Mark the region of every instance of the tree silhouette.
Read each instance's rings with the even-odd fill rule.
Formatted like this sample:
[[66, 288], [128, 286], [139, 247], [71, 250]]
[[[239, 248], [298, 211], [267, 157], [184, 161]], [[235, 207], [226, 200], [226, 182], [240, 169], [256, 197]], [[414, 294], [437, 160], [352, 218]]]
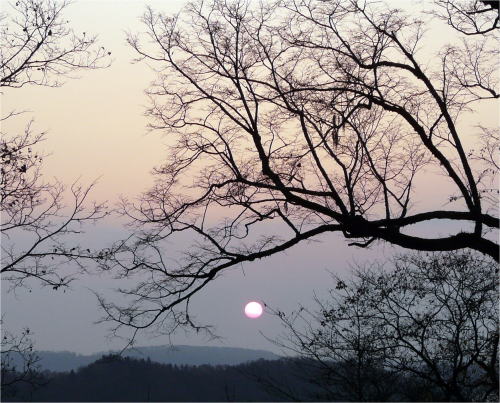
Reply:
[[[20, 335], [15, 335], [5, 330], [2, 325], [1, 344], [1, 381], [2, 397], [15, 395], [17, 387], [21, 384], [28, 385], [33, 388], [43, 385], [44, 381], [43, 377], [39, 371], [38, 363], [39, 359], [33, 348], [33, 342], [29, 328], [23, 329]], [[3, 325], [3, 320], [0, 324]]]
[[0, 205], [2, 213], [1, 227], [2, 233], [2, 263], [1, 267], [2, 281], [8, 281], [13, 288], [24, 285], [26, 280], [37, 279], [44, 285], [49, 285], [55, 289], [66, 285], [71, 278], [70, 272], [64, 268], [71, 262], [83, 267], [83, 260], [95, 258], [97, 254], [83, 247], [71, 238], [81, 233], [86, 222], [93, 222], [107, 215], [104, 204], [86, 203], [87, 196], [94, 185], [86, 187], [74, 182], [70, 190], [73, 200], [68, 208], [65, 201], [65, 186], [59, 182], [44, 182], [41, 169], [44, 156], [39, 149], [40, 143], [44, 137], [44, 133], [35, 134], [32, 130], [31, 123], [26, 126], [24, 134], [18, 135], [3, 134], [0, 144], [0, 152], [2, 177], [0, 181]]
[[[34, 279], [56, 290], [67, 285], [71, 278], [67, 267], [72, 262], [82, 268], [84, 260], [96, 258], [97, 254], [81, 247], [73, 238], [82, 232], [84, 224], [99, 219], [107, 215], [104, 204], [87, 203], [87, 197], [94, 185], [85, 187], [75, 182], [70, 189], [72, 201], [69, 206], [64, 202], [66, 186], [59, 182], [45, 182], [42, 173], [42, 166], [45, 155], [39, 148], [47, 134], [34, 132], [31, 120], [21, 133], [1, 132], [0, 149], [1, 174], [0, 181], [0, 200], [2, 243], [1, 264], [1, 280], [8, 283], [11, 289], [21, 286]], [[62, 15], [69, 2], [46, 0], [18, 0], [0, 16], [2, 24], [0, 31], [0, 87], [3, 93], [28, 85], [57, 86], [62, 85], [60, 79], [68, 76], [80, 69], [107, 67], [110, 53], [102, 47], [97, 47], [96, 36], [78, 35], [72, 30]], [[38, 358], [33, 349], [33, 341], [28, 327], [18, 335], [8, 332], [2, 322], [1, 364], [2, 378], [2, 397], [14, 394], [19, 384], [28, 384], [32, 387], [41, 385], [44, 381], [37, 364]], [[10, 111], [1, 117], [2, 125], [9, 120], [20, 118], [25, 112]], [[22, 363], [21, 367], [14, 365], [16, 361]]]
[[500, 3], [495, 0], [436, 0], [437, 10], [432, 13], [442, 19], [459, 32], [466, 35], [481, 35], [495, 30], [499, 28], [499, 18], [498, 13]]
[[[42, 284], [49, 285], [56, 289], [67, 284], [70, 279], [68, 271], [63, 269], [71, 262], [81, 266], [85, 259], [97, 258], [97, 254], [81, 247], [77, 242], [67, 240], [81, 233], [84, 224], [99, 219], [107, 215], [104, 204], [86, 203], [88, 195], [94, 185], [83, 186], [75, 182], [70, 189], [72, 201], [68, 207], [63, 197], [67, 187], [59, 182], [45, 182], [42, 176], [41, 169], [45, 155], [40, 149], [40, 143], [45, 139], [45, 133], [36, 133], [29, 122], [22, 133], [2, 133], [0, 144], [1, 175], [0, 184], [0, 196], [2, 243], [2, 263], [1, 268], [2, 280], [8, 281], [12, 287], [24, 285], [27, 279], [38, 279]], [[0, 63], [0, 86], [4, 92], [9, 87], [18, 88], [27, 85], [57, 86], [61, 84], [60, 79], [68, 76], [80, 69], [91, 69], [107, 67], [110, 52], [97, 46], [96, 37], [85, 34], [78, 35], [69, 26], [62, 13], [69, 3], [49, 0], [20, 0], [11, 4], [11, 9], [2, 15]], [[12, 119], [18, 119], [22, 112], [12, 111], [2, 118], [2, 123]]]
[[17, 0], [11, 3], [11, 8], [0, 16], [2, 23], [0, 39], [0, 87], [21, 87], [25, 85], [32, 85], [57, 86], [61, 84], [60, 79], [82, 68], [101, 68], [110, 64], [106, 60], [111, 53], [104, 48], [96, 46], [96, 37], [86, 33], [78, 34], [70, 28], [68, 22], [63, 15], [64, 10], [68, 5], [70, 1], [38, 0]]
[[276, 315], [284, 326], [286, 333], [276, 342], [281, 346], [321, 364], [326, 380], [336, 392], [346, 390], [346, 396], [355, 396], [359, 400], [379, 400], [376, 387], [399, 393], [396, 380], [402, 377], [416, 380], [427, 387], [421, 391], [420, 399], [463, 401], [483, 401], [498, 398], [498, 267], [492, 260], [470, 252], [448, 252], [439, 254], [400, 256], [393, 261], [389, 270], [380, 265], [359, 269], [350, 281], [337, 278], [335, 287], [326, 301], [317, 300], [317, 309], [313, 311], [302, 309], [290, 315], [275, 311]]
[[[0, 200], [2, 240], [1, 273], [2, 282], [8, 282], [11, 289], [25, 285], [28, 280], [36, 279], [43, 285], [48, 285], [56, 290], [69, 282], [71, 278], [66, 268], [71, 261], [82, 267], [82, 260], [96, 257], [90, 250], [85, 250], [71, 239], [82, 232], [82, 227], [86, 222], [98, 220], [106, 215], [105, 205], [95, 203], [86, 206], [86, 199], [93, 186], [85, 187], [76, 183], [71, 186], [72, 204], [68, 207], [64, 201], [65, 186], [59, 182], [45, 182], [42, 176], [42, 163], [46, 155], [39, 148], [46, 134], [34, 132], [31, 120], [21, 133], [7, 133], [2, 129], [0, 144], [1, 175], [0, 180]], [[69, 3], [46, 0], [18, 0], [1, 14], [0, 43], [0, 87], [3, 93], [28, 85], [60, 86], [61, 79], [82, 68], [100, 68], [108, 65], [109, 52], [97, 46], [96, 37], [76, 34], [64, 19], [63, 12]], [[32, 387], [41, 385], [44, 381], [37, 364], [38, 358], [33, 349], [33, 341], [28, 327], [17, 336], [6, 330], [2, 319], [1, 367], [2, 375], [2, 397], [14, 394], [19, 384], [28, 384]], [[8, 120], [20, 118], [25, 112], [10, 111], [0, 118], [3, 126]], [[14, 362], [23, 362], [20, 367]]]
[[[137, 330], [155, 325], [194, 325], [187, 310], [190, 298], [227, 269], [281, 252], [326, 233], [338, 233], [360, 248], [379, 241], [414, 250], [439, 251], [471, 248], [498, 260], [498, 245], [487, 232], [498, 229], [495, 157], [490, 160], [488, 150], [496, 150], [497, 130], [485, 126], [467, 129], [462, 122], [483, 104], [497, 98], [497, 37], [490, 32], [443, 44], [429, 65], [431, 35], [424, 34], [430, 27], [416, 14], [393, 9], [380, 3], [351, 0], [313, 1], [290, 0], [257, 5], [246, 1], [216, 1], [191, 3], [177, 16], [166, 16], [148, 9], [143, 17], [147, 33], [129, 36], [128, 40], [140, 59], [157, 66], [158, 77], [149, 90], [151, 126], [175, 139], [168, 151], [168, 160], [155, 170], [157, 184], [136, 201], [123, 201], [123, 212], [138, 235], [121, 246], [121, 252], [102, 262], [103, 269], [115, 271], [119, 277], [135, 279], [135, 285], [123, 292], [133, 303], [122, 306], [100, 299], [108, 320]], [[448, 210], [416, 203], [415, 195], [429, 184], [430, 178], [422, 185], [424, 172], [438, 172], [441, 189], [449, 189]], [[429, 223], [437, 226], [451, 221], [460, 228], [441, 236], [414, 231], [414, 225]], [[182, 256], [170, 259], [165, 250], [168, 241], [194, 239]], [[475, 152], [471, 146], [480, 137], [487, 143]]]

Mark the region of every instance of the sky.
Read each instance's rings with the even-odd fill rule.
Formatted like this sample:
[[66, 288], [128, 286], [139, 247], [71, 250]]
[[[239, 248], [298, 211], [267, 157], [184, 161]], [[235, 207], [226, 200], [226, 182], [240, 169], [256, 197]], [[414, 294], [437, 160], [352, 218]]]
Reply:
[[[51, 155], [44, 161], [43, 170], [46, 178], [56, 177], [66, 184], [78, 179], [84, 184], [99, 179], [91, 198], [100, 201], [107, 200], [111, 205], [117, 201], [119, 195], [135, 196], [152, 184], [150, 172], [154, 166], [161, 162], [165, 152], [165, 140], [157, 133], [148, 133], [144, 110], [147, 103], [144, 91], [155, 75], [146, 65], [131, 63], [135, 55], [125, 42], [126, 32], [140, 30], [139, 17], [147, 4], [167, 12], [177, 12], [186, 1], [180, 0], [158, 1], [95, 1], [83, 0], [70, 5], [65, 14], [74, 29], [98, 34], [100, 44], [112, 51], [113, 64], [107, 69], [78, 72], [78, 79], [67, 79], [60, 88], [30, 87], [6, 91], [3, 97], [3, 110], [29, 110], [25, 121], [15, 121], [21, 126], [33, 116], [36, 129], [48, 131], [43, 150]], [[314, 291], [320, 295], [328, 290], [331, 276], [328, 270], [338, 273], [347, 270], [348, 262], [368, 256], [380, 255], [380, 251], [367, 251], [348, 248], [345, 241], [335, 235], [324, 241], [336, 245], [325, 250], [323, 243], [304, 245], [269, 259], [244, 265], [244, 269], [226, 273], [193, 300], [192, 312], [203, 323], [210, 324], [221, 339], [215, 340], [182, 331], [169, 338], [145, 334], [138, 337], [136, 345], [186, 344], [199, 345], [218, 345], [279, 350], [263, 336], [274, 338], [280, 331], [278, 320], [266, 314], [252, 321], [243, 315], [244, 304], [251, 300], [262, 301], [280, 310], [294, 310], [299, 303], [310, 304]], [[19, 289], [14, 293], [7, 293], [3, 283], [2, 308], [5, 325], [12, 331], [28, 327], [35, 336], [36, 348], [42, 350], [65, 350], [87, 353], [124, 347], [124, 340], [109, 338], [108, 326], [94, 324], [101, 316], [93, 291], [99, 291], [106, 295], [117, 286], [111, 278], [95, 275], [80, 278], [65, 292], [44, 288]], [[91, 230], [88, 235], [96, 245], [114, 240], [121, 235], [120, 228], [112, 221]]]
[[[48, 133], [42, 148], [50, 154], [43, 166], [45, 178], [57, 177], [66, 184], [78, 179], [84, 183], [99, 180], [92, 197], [99, 201], [107, 200], [112, 205], [117, 202], [119, 195], [133, 197], [149, 187], [152, 182], [151, 169], [162, 161], [166, 151], [165, 139], [157, 133], [147, 133], [148, 118], [143, 114], [148, 101], [143, 93], [155, 75], [145, 64], [133, 64], [134, 52], [125, 42], [126, 32], [142, 30], [138, 19], [146, 5], [167, 12], [176, 12], [185, 4], [184, 0], [153, 1], [95, 0], [80, 0], [68, 7], [66, 15], [73, 29], [98, 34], [100, 44], [112, 51], [113, 64], [108, 68], [77, 73], [78, 79], [69, 79], [59, 88], [33, 87], [4, 91], [2, 110], [28, 110], [27, 118], [35, 118], [35, 127]], [[398, 250], [390, 246], [377, 246], [368, 250], [350, 247], [339, 235], [329, 235], [309, 244], [302, 244], [288, 252], [263, 260], [246, 264], [225, 274], [193, 299], [192, 312], [203, 323], [213, 324], [221, 340], [210, 340], [197, 334], [181, 332], [169, 337], [141, 334], [136, 345], [188, 344], [195, 345], [221, 345], [281, 351], [264, 336], [273, 339], [280, 331], [279, 321], [266, 313], [259, 319], [247, 319], [243, 313], [245, 303], [251, 300], [263, 301], [275, 308], [287, 311], [297, 308], [298, 304], [310, 305], [314, 294], [322, 297], [333, 284], [330, 273], [348, 274], [350, 265], [389, 257]], [[20, 289], [8, 294], [2, 284], [2, 312], [5, 323], [13, 332], [27, 326], [35, 336], [36, 348], [42, 350], [66, 350], [83, 353], [123, 348], [124, 340], [110, 338], [106, 325], [94, 323], [102, 316], [92, 290], [108, 294], [116, 285], [113, 279], [97, 275], [89, 275], [75, 281], [66, 292], [44, 288]], [[111, 241], [122, 233], [117, 223], [108, 221], [89, 233], [89, 241], [97, 244]], [[431, 202], [430, 194], [445, 190], [437, 185], [420, 194], [418, 198], [422, 206]]]

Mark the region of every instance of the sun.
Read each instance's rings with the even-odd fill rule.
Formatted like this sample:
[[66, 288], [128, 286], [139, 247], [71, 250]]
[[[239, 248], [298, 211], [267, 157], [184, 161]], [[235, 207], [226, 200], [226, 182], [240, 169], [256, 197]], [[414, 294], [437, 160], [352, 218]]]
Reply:
[[263, 311], [262, 305], [259, 303], [254, 301], [250, 301], [252, 302], [247, 303], [244, 310], [246, 317], [254, 319], [259, 317], [262, 315]]

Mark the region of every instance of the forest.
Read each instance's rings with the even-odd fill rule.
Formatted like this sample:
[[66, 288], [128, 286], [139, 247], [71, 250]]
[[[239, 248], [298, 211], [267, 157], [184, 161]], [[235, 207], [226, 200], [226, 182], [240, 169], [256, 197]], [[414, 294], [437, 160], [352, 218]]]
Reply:
[[[347, 394], [345, 388], [341, 385], [330, 384], [327, 388], [322, 381], [322, 372], [315, 361], [302, 359], [260, 360], [234, 366], [212, 366], [208, 365], [196, 366], [161, 364], [146, 360], [126, 358], [115, 355], [107, 355], [87, 366], [82, 367], [75, 371], [57, 373], [49, 371], [39, 374], [38, 387], [22, 385], [8, 393], [6, 389], [2, 389], [2, 401], [357, 401], [356, 396]], [[440, 401], [442, 397], [439, 392], [421, 382], [401, 378], [387, 383], [372, 391], [368, 397], [373, 401]]]

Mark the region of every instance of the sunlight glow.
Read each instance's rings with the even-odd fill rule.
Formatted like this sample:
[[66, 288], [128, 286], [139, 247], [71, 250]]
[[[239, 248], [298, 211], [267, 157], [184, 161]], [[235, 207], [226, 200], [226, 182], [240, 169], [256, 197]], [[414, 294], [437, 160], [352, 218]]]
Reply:
[[261, 316], [263, 312], [263, 309], [261, 304], [257, 302], [253, 301], [248, 303], [247, 303], [245, 307], [245, 315], [249, 318], [255, 319]]

